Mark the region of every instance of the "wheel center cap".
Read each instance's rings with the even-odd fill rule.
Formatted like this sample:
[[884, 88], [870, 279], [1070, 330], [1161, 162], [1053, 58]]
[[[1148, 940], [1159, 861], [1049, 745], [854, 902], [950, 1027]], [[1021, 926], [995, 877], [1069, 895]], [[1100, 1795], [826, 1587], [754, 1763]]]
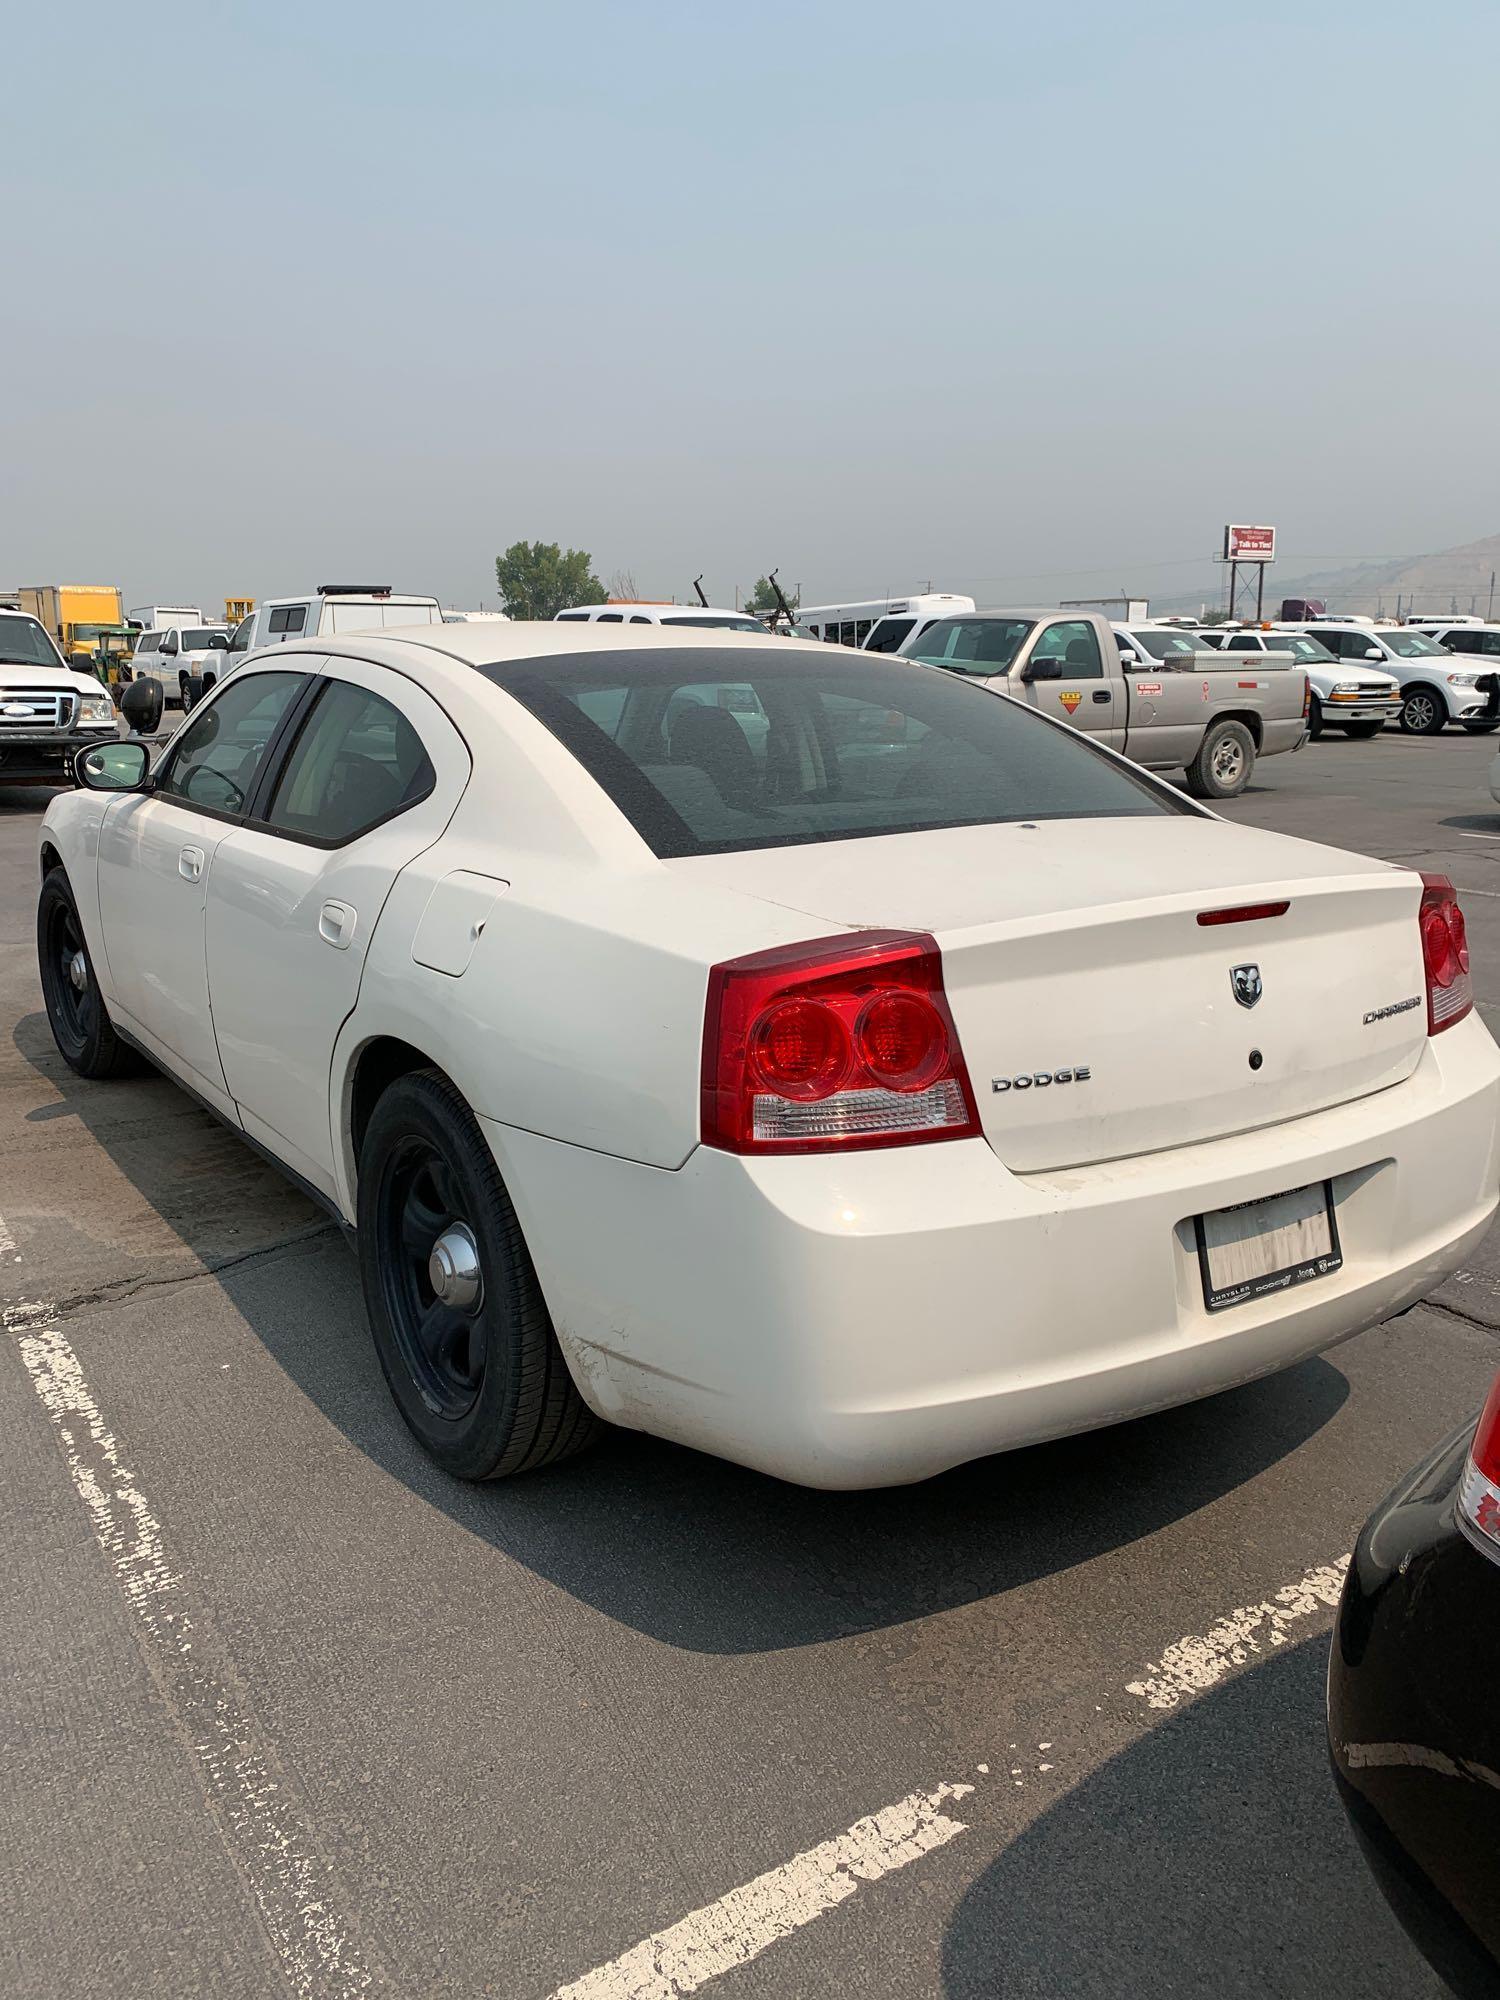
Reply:
[[480, 1302], [482, 1295], [482, 1276], [475, 1238], [466, 1223], [456, 1222], [445, 1228], [434, 1244], [428, 1259], [428, 1279], [435, 1296], [442, 1303], [461, 1311], [472, 1311]]
[[66, 966], [70, 983], [75, 990], [81, 992], [86, 989], [88, 978], [87, 961], [82, 951], [76, 951], [70, 957]]

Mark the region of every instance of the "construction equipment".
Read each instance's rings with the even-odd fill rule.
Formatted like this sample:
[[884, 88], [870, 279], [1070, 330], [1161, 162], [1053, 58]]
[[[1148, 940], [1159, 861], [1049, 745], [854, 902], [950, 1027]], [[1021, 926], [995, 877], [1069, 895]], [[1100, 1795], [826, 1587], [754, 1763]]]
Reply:
[[227, 597], [224, 601], [224, 622], [232, 628], [249, 616], [255, 607], [255, 600], [250, 597]]
[[101, 679], [111, 683], [130, 679], [129, 663], [135, 636], [126, 621], [119, 587], [63, 585], [23, 587], [18, 592], [19, 608], [35, 617], [51, 634], [70, 663], [98, 674]]

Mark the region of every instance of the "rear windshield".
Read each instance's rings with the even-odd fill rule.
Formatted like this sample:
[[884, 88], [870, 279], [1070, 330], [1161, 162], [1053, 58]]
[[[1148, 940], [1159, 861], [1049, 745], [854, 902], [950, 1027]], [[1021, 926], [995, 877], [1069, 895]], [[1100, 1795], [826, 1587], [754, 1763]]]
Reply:
[[675, 627], [685, 627], [705, 629], [727, 629], [759, 634], [765, 629], [758, 620], [746, 615], [725, 614], [687, 615], [672, 614], [661, 618], [660, 622]]
[[1130, 639], [1151, 657], [1163, 662], [1183, 656], [1190, 656], [1201, 649], [1196, 635], [1189, 635], [1165, 630], [1133, 628], [1129, 633]]
[[498, 664], [480, 670], [528, 709], [576, 757], [661, 859], [1007, 821], [1160, 815], [1193, 810], [1163, 787], [1112, 760], [1066, 728], [1044, 720], [1019, 703], [915, 663], [841, 649], [814, 661], [764, 648], [596, 652]]

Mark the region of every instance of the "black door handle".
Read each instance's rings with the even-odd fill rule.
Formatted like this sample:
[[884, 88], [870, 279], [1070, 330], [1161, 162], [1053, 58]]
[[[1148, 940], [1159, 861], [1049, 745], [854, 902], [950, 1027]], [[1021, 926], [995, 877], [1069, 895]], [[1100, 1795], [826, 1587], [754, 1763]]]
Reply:
[[1112, 691], [1108, 689], [1097, 689], [1092, 692], [1092, 701], [1097, 704], [1106, 704], [1112, 700]]

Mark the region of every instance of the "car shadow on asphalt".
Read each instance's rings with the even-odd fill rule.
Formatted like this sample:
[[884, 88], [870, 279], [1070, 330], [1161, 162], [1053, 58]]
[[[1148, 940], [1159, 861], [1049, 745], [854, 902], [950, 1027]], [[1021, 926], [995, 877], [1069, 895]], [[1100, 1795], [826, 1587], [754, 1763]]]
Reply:
[[615, 1619], [673, 1646], [718, 1655], [810, 1645], [901, 1624], [1001, 1594], [1152, 1534], [1234, 1491], [1298, 1449], [1333, 1418], [1349, 1393], [1344, 1375], [1319, 1358], [1209, 1400], [1097, 1432], [988, 1458], [916, 1486], [852, 1493], [809, 1491], [634, 1432], [612, 1431], [587, 1455], [522, 1479], [478, 1487], [450, 1479], [422, 1451], [399, 1420], [375, 1359], [355, 1264], [337, 1231], [270, 1166], [164, 1078], [98, 1085], [79, 1080], [59, 1062], [40, 1013], [19, 1024], [16, 1048], [59, 1094], [46, 1118], [76, 1117], [148, 1205], [215, 1271], [215, 1281], [281, 1369], [338, 1430], [375, 1464], [474, 1536]]
[[943, 2000], [1121, 2000], [1121, 1996], [1214, 1995], [1219, 2000], [1354, 1993], [1366, 2000], [1436, 2000], [1445, 1990], [1408, 1942], [1364, 1867], [1333, 1788], [1323, 1734], [1323, 1688], [1328, 1641], [1320, 1636], [1276, 1652], [1165, 1719], [1071, 1790], [1004, 1850], [962, 1899], [943, 1942]]

